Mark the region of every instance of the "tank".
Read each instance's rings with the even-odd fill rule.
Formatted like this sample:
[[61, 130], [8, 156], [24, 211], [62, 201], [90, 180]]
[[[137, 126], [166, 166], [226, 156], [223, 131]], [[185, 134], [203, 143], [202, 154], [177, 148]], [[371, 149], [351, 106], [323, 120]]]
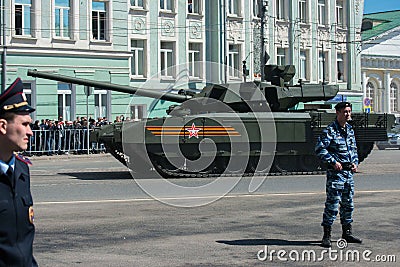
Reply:
[[[141, 121], [130, 121], [102, 126], [91, 133], [90, 140], [102, 143], [113, 156], [131, 169], [136, 177], [151, 176], [157, 173], [164, 177], [202, 177], [228, 175], [251, 175], [304, 174], [319, 173], [326, 168], [318, 159], [314, 152], [315, 141], [323, 129], [336, 118], [335, 112], [330, 109], [321, 109], [324, 105], [302, 110], [294, 108], [300, 103], [315, 101], [328, 101], [335, 97], [339, 90], [337, 85], [300, 83], [296, 85], [288, 85], [295, 73], [294, 66], [286, 66], [266, 65], [266, 82], [246, 82], [227, 84], [207, 84], [199, 93], [181, 89], [177, 94], [154, 89], [144, 89], [48, 73], [32, 70], [27, 71], [29, 76], [76, 84], [176, 102], [166, 110], [165, 118], [148, 118]], [[355, 132], [360, 163], [371, 153], [375, 141], [387, 141], [387, 134], [396, 120], [391, 114], [381, 114], [353, 113], [351, 122]]]

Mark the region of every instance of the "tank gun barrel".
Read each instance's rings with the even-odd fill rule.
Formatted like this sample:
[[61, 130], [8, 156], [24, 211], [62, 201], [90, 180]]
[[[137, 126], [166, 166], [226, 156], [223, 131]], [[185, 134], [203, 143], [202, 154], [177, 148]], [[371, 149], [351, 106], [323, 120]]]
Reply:
[[68, 76], [48, 73], [35, 70], [28, 70], [27, 75], [29, 76], [62, 82], [75, 84], [115, 91], [123, 93], [134, 94], [141, 96], [159, 99], [181, 103], [193, 97], [190, 95], [186, 95], [162, 92], [158, 90], [145, 89], [134, 87], [122, 85], [114, 84], [107, 82], [96, 81], [87, 79], [79, 78]]

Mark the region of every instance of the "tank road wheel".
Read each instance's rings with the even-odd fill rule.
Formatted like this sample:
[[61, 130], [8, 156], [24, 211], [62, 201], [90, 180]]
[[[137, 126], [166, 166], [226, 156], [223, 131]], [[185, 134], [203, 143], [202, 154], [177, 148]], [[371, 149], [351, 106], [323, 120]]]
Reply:
[[219, 165], [218, 172], [219, 173], [225, 173], [233, 175], [238, 174], [243, 174], [245, 171], [246, 167], [247, 166], [242, 163], [246, 160], [247, 162], [247, 157], [236, 156], [232, 157], [224, 156], [225, 157], [221, 157], [221, 159], [217, 165], [218, 167]]
[[157, 155], [153, 154], [149, 155], [151, 160], [152, 166], [155, 170], [158, 173], [164, 178], [171, 178], [176, 177], [179, 172], [181, 172], [177, 168], [170, 164], [170, 163], [165, 157]]
[[319, 169], [320, 163], [319, 159], [314, 155], [300, 155], [299, 158], [300, 171], [307, 172], [311, 172], [315, 171]]
[[186, 163], [184, 159], [177, 160], [176, 158], [173, 162], [180, 162], [178, 166], [174, 166], [167, 158], [157, 155], [152, 155], [151, 159], [154, 169], [164, 178], [175, 178], [180, 177], [191, 176], [195, 175], [198, 176], [202, 176], [207, 175], [211, 173], [215, 173], [216, 168], [215, 167], [216, 164], [213, 162], [208, 166], [204, 169], [199, 169], [198, 164], [194, 163], [194, 165], [190, 160], [186, 161]]
[[262, 174], [268, 174], [268, 173], [272, 168], [272, 164], [271, 157], [264, 156], [258, 157], [260, 156], [251, 156], [249, 160], [249, 164], [247, 172], [251, 173]]
[[211, 162], [209, 165], [204, 168], [199, 168], [198, 163], [194, 163], [190, 161], [186, 161], [186, 169], [184, 170], [186, 173], [190, 173], [195, 174], [193, 173], [200, 174], [210, 174], [214, 172], [215, 172], [215, 162], [212, 161], [212, 159], [209, 159], [205, 161], [207, 162]]
[[369, 155], [373, 148], [374, 142], [359, 142], [361, 143], [357, 143], [357, 151], [359, 160], [359, 164], [360, 163]]
[[279, 172], [281, 173], [294, 172], [298, 170], [297, 156], [281, 155], [280, 156], [276, 156], [273, 165], [273, 167], [271, 168], [273, 172]]

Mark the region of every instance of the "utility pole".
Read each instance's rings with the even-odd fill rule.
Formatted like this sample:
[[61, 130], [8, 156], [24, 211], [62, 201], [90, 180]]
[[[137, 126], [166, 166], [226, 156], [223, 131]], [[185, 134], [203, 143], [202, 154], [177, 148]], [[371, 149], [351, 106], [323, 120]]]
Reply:
[[264, 0], [259, 0], [260, 15], [261, 23], [260, 36], [261, 34], [260, 40], [261, 38], [261, 50], [260, 57], [261, 55], [260, 62], [261, 82], [265, 81], [264, 67], [266, 63], [265, 60], [265, 39], [264, 41], [265, 32], [264, 34], [265, 28], [265, 13], [266, 9], [265, 2]]
[[2, 46], [3, 50], [2, 57], [2, 81], [1, 79], [2, 84], [1, 88], [1, 92], [4, 92], [6, 88], [6, 72], [7, 74], [6, 63], [7, 52], [6, 41], [6, 21], [5, 17], [6, 11], [5, 13], [6, 8], [5, 6], [6, 2], [5, 0], [1, 0], [1, 13], [2, 33]]
[[322, 59], [323, 63], [321, 64], [323, 64], [322, 69], [322, 76], [323, 74], [322, 80], [322, 84], [324, 85], [326, 84], [325, 77], [326, 72], [325, 65], [325, 58], [324, 43], [322, 43]]

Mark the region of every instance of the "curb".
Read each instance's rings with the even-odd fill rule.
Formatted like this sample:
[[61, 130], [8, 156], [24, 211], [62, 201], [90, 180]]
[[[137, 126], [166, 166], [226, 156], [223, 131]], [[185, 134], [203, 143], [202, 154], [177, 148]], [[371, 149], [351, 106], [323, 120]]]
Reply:
[[78, 154], [80, 155], [75, 154], [71, 154], [55, 155], [49, 156], [45, 155], [39, 156], [31, 155], [33, 156], [26, 156], [32, 161], [50, 160], [69, 159], [75, 159], [80, 158], [78, 159], [97, 158], [103, 158], [108, 157], [113, 158], [111, 154], [109, 153], [101, 153], [97, 154]]

